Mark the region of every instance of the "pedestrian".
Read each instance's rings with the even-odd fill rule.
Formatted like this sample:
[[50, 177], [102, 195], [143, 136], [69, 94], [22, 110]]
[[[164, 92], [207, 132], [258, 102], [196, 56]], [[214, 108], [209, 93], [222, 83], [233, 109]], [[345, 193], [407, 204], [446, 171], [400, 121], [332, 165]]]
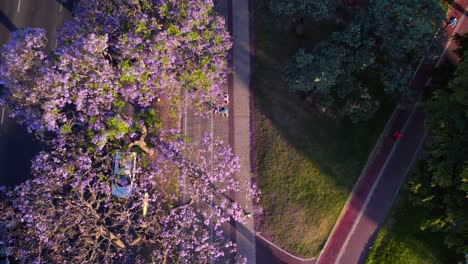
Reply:
[[228, 116], [228, 109], [224, 107], [222, 107], [219, 109], [219, 113], [223, 116], [229, 117]]
[[213, 109], [213, 113], [215, 114], [219, 114], [220, 113], [219, 109], [220, 111], [219, 107], [215, 106]]
[[400, 131], [396, 131], [393, 135], [394, 139], [397, 140], [403, 137], [403, 134], [400, 133]]
[[457, 24], [458, 21], [456, 17], [452, 16], [453, 17], [450, 17], [448, 24], [448, 26], [453, 27]]

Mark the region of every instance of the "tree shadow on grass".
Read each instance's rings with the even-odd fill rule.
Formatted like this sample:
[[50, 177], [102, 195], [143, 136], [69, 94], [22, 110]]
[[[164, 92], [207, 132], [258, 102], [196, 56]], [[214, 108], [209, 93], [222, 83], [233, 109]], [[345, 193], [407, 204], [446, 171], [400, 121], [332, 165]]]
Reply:
[[[367, 124], [354, 124], [348, 119], [340, 119], [322, 115], [316, 112], [311, 105], [306, 102], [302, 96], [288, 91], [286, 84], [282, 79], [282, 71], [291, 56], [300, 48], [311, 50], [317, 42], [334, 30], [336, 26], [331, 21], [321, 24], [316, 24], [305, 29], [306, 35], [302, 38], [295, 38], [291, 36], [284, 36], [285, 33], [278, 30], [271, 26], [264, 25], [263, 32], [258, 32], [257, 37], [259, 41], [256, 50], [257, 54], [255, 63], [252, 84], [256, 109], [265, 117], [271, 121], [291, 147], [302, 153], [306, 158], [311, 160], [320, 171], [335, 179], [336, 184], [350, 190], [359, 175], [363, 165], [379, 134], [378, 128], [383, 126], [389, 111], [393, 105], [388, 101], [381, 102], [382, 106], [376, 117]], [[367, 76], [365, 82], [380, 88], [377, 76]], [[384, 98], [383, 91], [377, 91], [379, 97]]]
[[[287, 211], [291, 203], [297, 204], [304, 210], [311, 228], [317, 228], [316, 237], [310, 238], [308, 246], [317, 245], [317, 248], [302, 250], [302, 256], [316, 255], [324, 243], [318, 243], [326, 240], [334, 222], [362, 171], [367, 159], [394, 107], [392, 100], [386, 96], [378, 75], [371, 73], [363, 77], [363, 82], [374, 87], [373, 95], [380, 99], [380, 109], [371, 121], [355, 124], [345, 118], [336, 118], [320, 114], [300, 95], [290, 92], [282, 78], [283, 68], [299, 47], [311, 51], [319, 41], [327, 38], [331, 33], [341, 28], [333, 20], [320, 23], [305, 21], [304, 35], [299, 38], [287, 31], [287, 23], [264, 18], [262, 14], [258, 14], [255, 30], [256, 55], [252, 64], [253, 124], [254, 134], [254, 172], [258, 174], [261, 189], [270, 196], [276, 194], [265, 204], [267, 215], [265, 221], [283, 221], [275, 214]], [[288, 233], [280, 241], [283, 245], [288, 239]]]
[[[305, 36], [299, 39], [287, 34], [284, 30], [278, 29], [273, 21], [263, 18], [261, 14], [256, 17], [258, 21], [256, 27], [256, 54], [253, 70], [252, 88], [254, 96], [254, 116], [255, 138], [256, 171], [259, 176], [261, 185], [270, 196], [268, 205], [266, 221], [281, 221], [275, 214], [284, 210], [292, 203], [299, 204], [310, 213], [310, 218], [316, 219], [318, 223], [314, 228], [327, 228], [326, 233], [330, 232], [332, 226], [318, 227], [322, 221], [318, 218], [339, 213], [361, 173], [366, 162], [395, 106], [396, 102], [385, 93], [378, 74], [370, 71], [360, 77], [365, 85], [369, 87], [372, 95], [380, 101], [380, 109], [370, 121], [354, 124], [346, 118], [333, 118], [319, 114], [299, 95], [288, 92], [286, 83], [281, 78], [283, 68], [299, 47], [310, 51], [318, 41], [327, 37], [335, 28], [332, 22], [311, 24], [311, 28], [305, 30]], [[286, 158], [291, 153], [299, 153], [304, 163], [311, 163], [308, 169], [312, 168], [309, 173], [294, 171], [298, 166]], [[323, 179], [330, 181], [326, 184], [320, 185], [314, 179], [297, 185], [293, 180], [300, 177], [304, 178]], [[417, 77], [413, 83], [418, 87], [423, 85]], [[282, 141], [282, 148], [276, 149], [275, 141]], [[281, 242], [288, 241], [285, 237]], [[271, 193], [276, 194], [271, 199]], [[424, 78], [428, 74], [422, 74]]]

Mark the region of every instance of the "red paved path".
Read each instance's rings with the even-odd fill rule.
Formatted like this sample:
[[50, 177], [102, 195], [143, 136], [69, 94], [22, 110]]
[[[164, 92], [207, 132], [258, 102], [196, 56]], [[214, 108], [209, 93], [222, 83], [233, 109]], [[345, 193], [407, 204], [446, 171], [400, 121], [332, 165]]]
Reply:
[[[342, 213], [319, 258], [318, 263], [322, 264], [341, 263], [356, 263], [363, 262], [367, 251], [385, 218], [402, 183], [408, 171], [424, 137], [424, 114], [422, 109], [413, 102], [408, 109], [397, 108], [387, 126], [380, 146], [378, 145], [368, 165], [354, 189]], [[447, 29], [447, 35], [451, 36], [455, 28], [460, 34], [468, 31], [468, 20], [466, 16], [462, 22], [462, 16], [468, 15], [462, 11], [468, 6], [468, 0], [463, 0], [453, 5], [453, 9], [449, 13], [449, 17], [453, 15], [458, 18], [460, 25]], [[418, 90], [423, 88], [434, 61], [424, 60], [410, 85], [411, 89]], [[406, 123], [407, 127], [403, 132], [404, 136], [397, 144], [390, 135], [394, 132], [403, 128]], [[453, 54], [454, 45], [453, 41], [444, 55], [450, 60], [457, 62]], [[364, 212], [359, 215], [362, 208]]]

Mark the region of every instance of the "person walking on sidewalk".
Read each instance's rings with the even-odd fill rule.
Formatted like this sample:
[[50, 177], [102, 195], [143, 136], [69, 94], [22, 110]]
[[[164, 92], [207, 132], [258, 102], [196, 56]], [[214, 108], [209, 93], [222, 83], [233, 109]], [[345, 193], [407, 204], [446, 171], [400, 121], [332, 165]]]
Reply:
[[452, 16], [452, 18], [451, 16], [448, 22], [448, 26], [453, 27], [456, 25], [458, 21], [456, 17]]
[[229, 103], [229, 97], [228, 93], [224, 93], [223, 98], [223, 102], [226, 107]]
[[224, 107], [221, 107], [219, 110], [219, 114], [222, 116], [228, 117], [228, 109]]

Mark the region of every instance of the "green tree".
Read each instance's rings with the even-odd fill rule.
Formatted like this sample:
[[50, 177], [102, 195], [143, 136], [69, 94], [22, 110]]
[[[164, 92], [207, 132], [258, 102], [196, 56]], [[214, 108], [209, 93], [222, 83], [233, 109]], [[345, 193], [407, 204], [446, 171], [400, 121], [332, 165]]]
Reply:
[[367, 120], [372, 117], [374, 113], [378, 110], [379, 102], [374, 99], [369, 93], [367, 88], [359, 84], [357, 88], [352, 90], [352, 91], [345, 99], [340, 107], [338, 107], [339, 111], [338, 112], [343, 116], [348, 116], [354, 124], [361, 121]]
[[325, 95], [330, 93], [330, 88], [336, 84], [337, 80], [344, 72], [344, 65], [347, 55], [347, 50], [343, 47], [326, 43], [322, 43], [313, 54], [307, 53], [302, 49], [299, 50], [294, 57], [292, 62], [285, 68], [285, 78], [288, 83], [289, 88], [294, 91], [302, 91]]
[[362, 26], [366, 38], [374, 38], [376, 44], [374, 48], [384, 59], [382, 65], [378, 65], [383, 69], [383, 77], [387, 92], [392, 93], [396, 91], [405, 92], [408, 83], [419, 62], [420, 58], [424, 56], [433, 37], [445, 16], [445, 12], [442, 7], [440, 0], [429, 0], [425, 1], [413, 0], [400, 0], [396, 1], [388, 0], [377, 0], [371, 2], [368, 9], [368, 15], [360, 17], [359, 22]]
[[338, 3], [338, 0], [269, 0], [268, 5], [269, 9], [274, 15], [281, 16], [305, 16], [313, 18], [317, 20], [323, 19], [332, 16]]
[[332, 98], [339, 113], [346, 116], [350, 116], [353, 122], [369, 119], [377, 109], [379, 104], [369, 94], [368, 87], [364, 87], [357, 76], [370, 67], [377, 72], [385, 86], [385, 91], [389, 94], [399, 93], [405, 95], [407, 91], [408, 84], [414, 72], [421, 57], [425, 55], [432, 38], [444, 16], [444, 12], [439, 0], [418, 1], [414, 0], [401, 0], [397, 1], [383, 0], [370, 1], [366, 10], [355, 17], [352, 23], [342, 31], [333, 33], [330, 39], [321, 43], [310, 53], [300, 50], [286, 67], [285, 78], [291, 91], [304, 91], [310, 94], [326, 95]]
[[[462, 59], [455, 72], [454, 77], [447, 85], [437, 88], [430, 99], [424, 104], [427, 112], [426, 124], [429, 134], [428, 156], [423, 162], [423, 172], [418, 174], [418, 178], [411, 183], [412, 199], [415, 204], [427, 207], [431, 213], [431, 217], [420, 227], [424, 230], [441, 231], [446, 234], [445, 242], [449, 247], [453, 248], [459, 253], [468, 253], [468, 134], [467, 130], [468, 104], [468, 51], [465, 47]], [[468, 38], [468, 35], [465, 35], [465, 42]]]
[[468, 50], [468, 32], [463, 35], [456, 33], [455, 34], [453, 37], [453, 38], [457, 43], [459, 47], [456, 51], [455, 49], [455, 51], [459, 58], [463, 59], [464, 55], [463, 57], [465, 51]]

